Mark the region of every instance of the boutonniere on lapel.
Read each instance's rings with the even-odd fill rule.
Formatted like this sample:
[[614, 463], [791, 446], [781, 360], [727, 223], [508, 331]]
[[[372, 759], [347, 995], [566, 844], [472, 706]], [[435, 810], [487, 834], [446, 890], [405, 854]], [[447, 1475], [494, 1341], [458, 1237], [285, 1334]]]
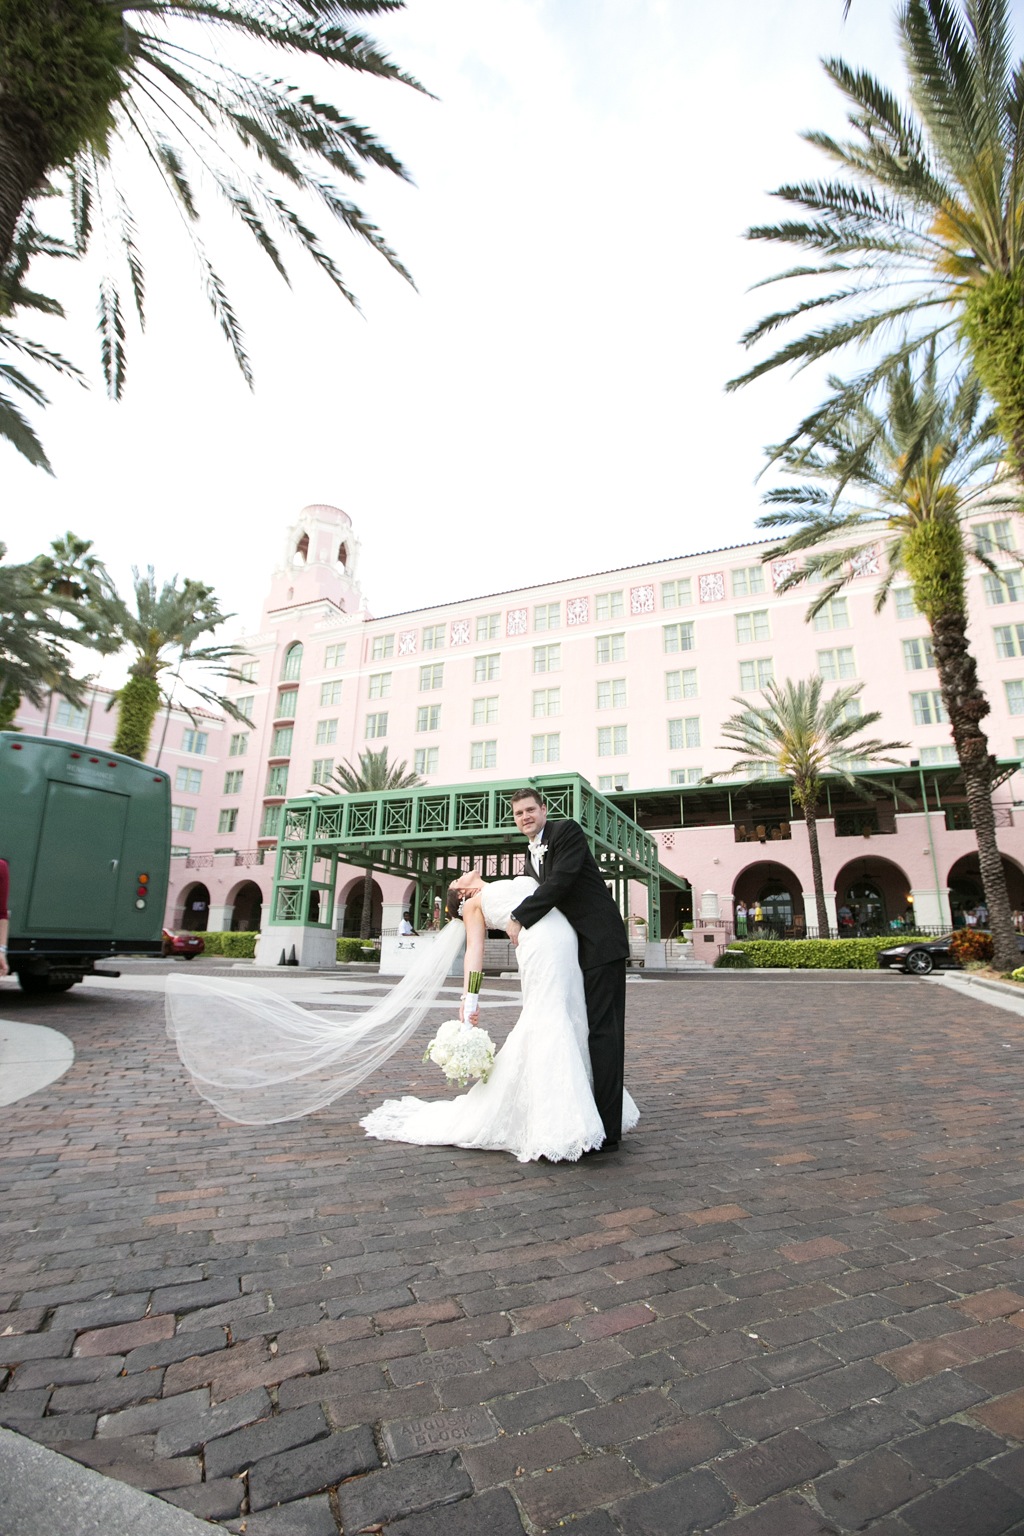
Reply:
[[538, 865], [542, 864], [546, 856], [547, 851], [547, 844], [541, 843], [533, 852], [536, 861]]

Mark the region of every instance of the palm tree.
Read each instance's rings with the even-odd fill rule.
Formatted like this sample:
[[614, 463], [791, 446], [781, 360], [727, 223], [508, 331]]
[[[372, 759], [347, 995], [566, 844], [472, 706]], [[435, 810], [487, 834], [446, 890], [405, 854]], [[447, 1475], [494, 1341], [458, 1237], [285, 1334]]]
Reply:
[[348, 117], [336, 106], [277, 78], [266, 78], [234, 65], [220, 41], [318, 61], [423, 90], [416, 80], [391, 63], [370, 37], [350, 24], [353, 17], [396, 11], [405, 0], [133, 0], [48, 0], [48, 4], [0, 6], [0, 273], [6, 268], [39, 198], [58, 186], [69, 198], [76, 254], [98, 241], [105, 254], [99, 304], [102, 360], [109, 393], [120, 397], [125, 369], [123, 279], [141, 323], [144, 315], [144, 273], [133, 219], [115, 168], [127, 149], [137, 151], [167, 193], [191, 242], [209, 303], [247, 381], [252, 374], [238, 320], [198, 233], [201, 181], [215, 188], [279, 274], [289, 280], [280, 244], [291, 239], [312, 258], [347, 301], [356, 303], [345, 278], [313, 229], [287, 198], [310, 199], [381, 255], [403, 278], [409, 276], [376, 227], [336, 183], [362, 183], [369, 167], [408, 179], [403, 165], [369, 129]]
[[[387, 747], [378, 751], [366, 750], [360, 754], [358, 769], [347, 760], [337, 767], [326, 784], [314, 786], [312, 792], [320, 794], [331, 792], [331, 785], [336, 786], [336, 791], [350, 794], [403, 789], [418, 785], [423, 782], [418, 774], [408, 771], [406, 761], [395, 764], [389, 763]], [[365, 871], [360, 936], [364, 940], [370, 937], [372, 921], [373, 868], [369, 866]]]
[[[233, 616], [221, 612], [212, 588], [187, 578], [179, 588], [177, 576], [158, 589], [152, 566], [143, 576], [133, 567], [134, 611], [114, 594], [104, 604], [104, 613], [122, 647], [130, 647], [136, 655], [129, 668], [129, 679], [110, 702], [118, 707], [118, 724], [112, 750], [143, 760], [149, 747], [154, 721], [162, 699], [168, 702], [170, 694], [162, 685], [162, 675], [174, 666], [173, 678], [206, 704], [221, 710], [247, 726], [251, 723], [232, 701], [202, 683], [197, 674], [207, 673], [219, 678], [242, 680], [242, 674], [229, 663], [248, 654], [241, 647], [198, 643]], [[193, 719], [190, 708], [179, 701], [179, 706]], [[182, 677], [182, 665], [189, 666], [189, 675]]]
[[[0, 729], [10, 726], [23, 695], [41, 708], [50, 692], [56, 691], [74, 703], [82, 703], [85, 684], [75, 677], [71, 646], [77, 643], [89, 643], [88, 637], [75, 627], [66, 628], [62, 620], [72, 608], [72, 600], [41, 591], [34, 565], [0, 565]], [[0, 543], [0, 563], [6, 553], [6, 546]]]
[[809, 250], [811, 257], [771, 280], [824, 279], [790, 308], [770, 314], [742, 338], [748, 347], [782, 328], [836, 308], [841, 314], [789, 341], [728, 386], [732, 390], [783, 364], [803, 367], [846, 346], [887, 346], [886, 356], [844, 385], [832, 380], [833, 396], [802, 421], [790, 440], [821, 437], [897, 362], [936, 342], [954, 354], [965, 341], [975, 369], [997, 404], [1001, 428], [1018, 472], [1024, 471], [1024, 61], [1013, 66], [1007, 0], [905, 0], [896, 20], [908, 76], [909, 108], [875, 79], [835, 58], [823, 66], [849, 103], [852, 138], [843, 142], [818, 131], [804, 136], [839, 168], [837, 179], [780, 186], [774, 195], [808, 215], [748, 230], [748, 238]]
[[[812, 576], [824, 582], [808, 612], [809, 619], [864, 566], [864, 556], [883, 548], [886, 568], [877, 593], [876, 608], [883, 606], [895, 578], [903, 572], [910, 578], [915, 603], [928, 624], [943, 701], [963, 774], [993, 936], [996, 968], [1013, 970], [1019, 955], [992, 807], [993, 761], [981, 722], [990, 710], [969, 644], [966, 581], [968, 552], [995, 571], [988, 548], [979, 547], [964, 520], [982, 511], [991, 516], [1016, 511], [1020, 501], [1003, 462], [1004, 445], [977, 378], [967, 370], [947, 393], [940, 381], [933, 346], [928, 349], [922, 378], [915, 380], [909, 361], [899, 363], [885, 381], [879, 406], [864, 400], [846, 424], [833, 424], [819, 448], [785, 450], [782, 461], [810, 476], [813, 484], [775, 489], [765, 499], [775, 510], [761, 519], [762, 525], [790, 529], [788, 538], [764, 558], [802, 553], [802, 564], [782, 586], [794, 586]], [[868, 500], [852, 502], [847, 493], [859, 493]]]
[[807, 829], [819, 935], [825, 936], [829, 929], [816, 824], [826, 774], [837, 775], [870, 799], [867, 786], [851, 765], [851, 760], [898, 762], [887, 754], [908, 744], [858, 736], [882, 717], [879, 710], [861, 714], [857, 702], [863, 682], [840, 687], [828, 699], [823, 697], [824, 680], [817, 675], [805, 681], [769, 682], [762, 693], [763, 705], [757, 706], [735, 697], [742, 711], [726, 719], [721, 729], [732, 745], [719, 750], [734, 750], [737, 758], [730, 767], [707, 777], [711, 780], [743, 773], [759, 782], [783, 776], [791, 781], [793, 797], [803, 811]]

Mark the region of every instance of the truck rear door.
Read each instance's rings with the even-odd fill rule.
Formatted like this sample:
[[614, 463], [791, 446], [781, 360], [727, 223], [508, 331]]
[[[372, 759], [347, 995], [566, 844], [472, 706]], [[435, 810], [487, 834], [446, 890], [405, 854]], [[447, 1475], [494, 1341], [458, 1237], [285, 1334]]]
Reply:
[[129, 796], [52, 780], [48, 783], [38, 850], [29, 899], [27, 929], [36, 932], [72, 935], [106, 934], [114, 932]]

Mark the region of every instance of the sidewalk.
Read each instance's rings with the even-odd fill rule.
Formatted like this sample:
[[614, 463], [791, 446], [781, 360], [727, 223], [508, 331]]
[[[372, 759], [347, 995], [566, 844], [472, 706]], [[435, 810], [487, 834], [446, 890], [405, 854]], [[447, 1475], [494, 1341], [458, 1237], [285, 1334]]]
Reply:
[[[882, 1536], [995, 1536], [1024, 1530], [1024, 1020], [946, 982], [739, 972], [630, 981], [627, 1076], [644, 1118], [619, 1153], [573, 1165], [519, 1165], [501, 1155], [367, 1142], [355, 1122], [386, 1094], [444, 1091], [413, 1041], [358, 1093], [306, 1121], [258, 1129], [224, 1123], [187, 1088], [163, 1031], [161, 994], [137, 976], [40, 1002], [0, 987], [0, 1023], [44, 1024], [72, 1040], [76, 1059], [62, 1077], [4, 1110], [0, 1130], [0, 1420], [21, 1438], [0, 1435], [1, 1536], [152, 1533], [185, 1536], [185, 1513], [252, 1536], [335, 1536], [370, 1529], [392, 1536], [678, 1536], [811, 1536], [867, 1530]], [[514, 1020], [515, 983], [495, 983], [487, 1025], [499, 1039]], [[308, 996], [312, 1007], [345, 1007], [347, 976]]]

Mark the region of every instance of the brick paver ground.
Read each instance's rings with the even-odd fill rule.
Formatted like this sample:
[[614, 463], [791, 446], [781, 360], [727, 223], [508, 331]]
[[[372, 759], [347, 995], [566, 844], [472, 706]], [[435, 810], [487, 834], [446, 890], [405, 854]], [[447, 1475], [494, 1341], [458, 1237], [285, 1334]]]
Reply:
[[[247, 1536], [333, 1536], [367, 1530], [395, 1536], [509, 1536], [569, 1529], [571, 1536], [672, 1536], [685, 1532], [796, 1536], [867, 1530], [893, 1536], [987, 1536], [1024, 1530], [1024, 1020], [908, 978], [721, 975], [639, 980], [629, 987], [628, 1079], [644, 1118], [621, 1152], [575, 1165], [520, 1165], [501, 1155], [367, 1142], [354, 1122], [387, 1091], [443, 1091], [414, 1041], [363, 1091], [304, 1122], [254, 1129], [229, 1125], [191, 1094], [163, 1033], [160, 997], [138, 989], [77, 991], [41, 1004], [0, 989], [0, 1016], [47, 1022], [72, 1037], [78, 1059], [63, 1079], [0, 1114], [0, 1423]], [[495, 1008], [485, 1021], [501, 1037], [513, 1014]]]

